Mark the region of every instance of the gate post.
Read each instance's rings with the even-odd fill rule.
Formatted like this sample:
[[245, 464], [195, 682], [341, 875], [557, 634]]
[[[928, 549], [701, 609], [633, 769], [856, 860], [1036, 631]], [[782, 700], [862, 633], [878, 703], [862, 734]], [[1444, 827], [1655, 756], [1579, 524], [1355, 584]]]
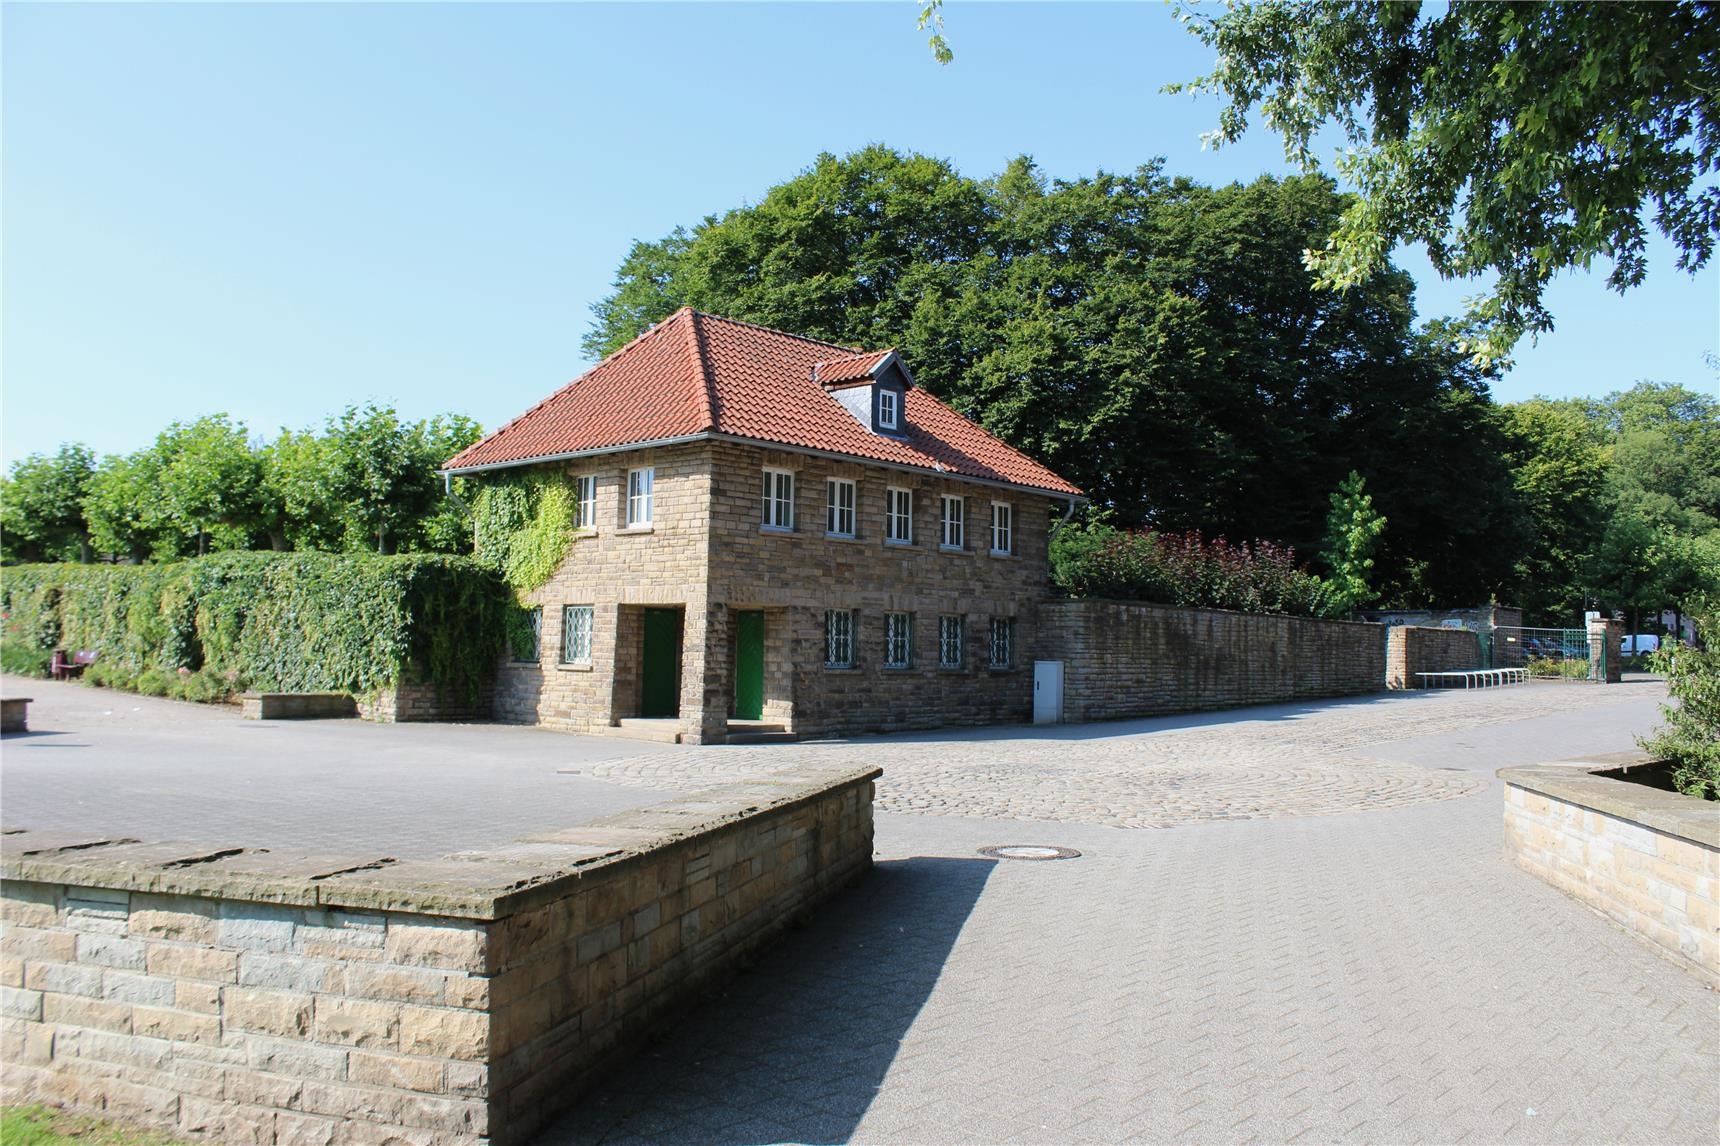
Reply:
[[1606, 683], [1620, 683], [1622, 679], [1622, 658], [1620, 650], [1624, 634], [1624, 624], [1620, 621], [1597, 619], [1587, 621], [1590, 667], [1589, 680]]

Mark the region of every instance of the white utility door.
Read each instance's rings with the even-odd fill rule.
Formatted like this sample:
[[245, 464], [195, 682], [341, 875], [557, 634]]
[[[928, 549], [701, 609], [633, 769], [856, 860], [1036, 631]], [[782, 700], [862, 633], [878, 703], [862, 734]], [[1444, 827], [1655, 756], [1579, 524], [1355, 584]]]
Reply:
[[1035, 661], [1033, 665], [1034, 679], [1033, 724], [1061, 723], [1063, 718], [1063, 661]]

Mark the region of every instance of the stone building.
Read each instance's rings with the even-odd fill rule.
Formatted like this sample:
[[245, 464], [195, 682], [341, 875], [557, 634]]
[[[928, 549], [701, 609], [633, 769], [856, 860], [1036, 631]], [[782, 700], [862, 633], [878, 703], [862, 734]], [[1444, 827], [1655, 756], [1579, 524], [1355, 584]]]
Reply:
[[688, 743], [721, 742], [735, 729], [778, 728], [800, 736], [1026, 720], [1031, 713], [1036, 607], [1046, 594], [1048, 533], [1081, 499], [1079, 489], [920, 389], [895, 351], [861, 351], [683, 309], [447, 464], [449, 474], [480, 475], [526, 465], [565, 473], [576, 505], [576, 537], [556, 573], [526, 602], [536, 609], [537, 649], [514, 652], [497, 670], [495, 716], [583, 732], [644, 720]]

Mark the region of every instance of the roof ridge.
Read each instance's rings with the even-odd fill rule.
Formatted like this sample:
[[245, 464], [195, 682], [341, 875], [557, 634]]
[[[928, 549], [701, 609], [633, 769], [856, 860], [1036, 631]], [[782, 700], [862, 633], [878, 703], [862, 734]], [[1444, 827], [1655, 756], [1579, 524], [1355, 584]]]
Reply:
[[840, 350], [856, 355], [870, 352], [865, 348], [855, 347], [785, 331], [760, 324], [695, 310], [689, 307], [684, 309], [691, 310], [700, 317], [732, 325], [761, 331], [773, 335], [811, 344]]
[[715, 429], [715, 404], [714, 381], [699, 322], [700, 312], [691, 308], [686, 308], [688, 312], [688, 342], [701, 391], [703, 423], [704, 428]]

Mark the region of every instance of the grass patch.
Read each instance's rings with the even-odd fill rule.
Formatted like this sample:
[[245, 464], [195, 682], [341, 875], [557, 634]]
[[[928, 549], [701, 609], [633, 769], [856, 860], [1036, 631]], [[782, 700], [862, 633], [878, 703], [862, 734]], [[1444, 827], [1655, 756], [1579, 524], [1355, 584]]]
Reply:
[[7, 1146], [61, 1146], [66, 1143], [81, 1146], [172, 1146], [181, 1141], [160, 1133], [112, 1121], [74, 1113], [43, 1105], [30, 1105], [0, 1109], [0, 1141]]

